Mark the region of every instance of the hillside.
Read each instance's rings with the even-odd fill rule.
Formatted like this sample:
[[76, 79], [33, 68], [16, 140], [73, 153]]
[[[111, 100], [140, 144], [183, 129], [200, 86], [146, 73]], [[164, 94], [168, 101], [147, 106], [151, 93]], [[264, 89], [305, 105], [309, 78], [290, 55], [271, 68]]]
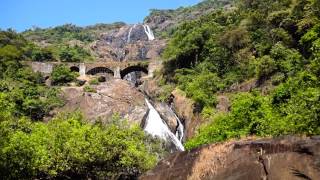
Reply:
[[[266, 0], [255, 1], [241, 0], [234, 9], [214, 11], [195, 20], [186, 22], [178, 27], [163, 54], [165, 60], [162, 75], [162, 84], [168, 90], [167, 98], [173, 89], [180, 89], [190, 98], [194, 101], [194, 112], [206, 120], [196, 136], [188, 141], [185, 146], [190, 149], [205, 144], [253, 135], [264, 136], [276, 136], [288, 134], [297, 134], [314, 135], [320, 133], [319, 108], [320, 87], [319, 82], [319, 14], [320, 6], [319, 1], [288, 1], [280, 0], [276, 1]], [[232, 102], [225, 104], [227, 112], [219, 112], [220, 98], [227, 99]]]
[[209, 13], [217, 9], [223, 8], [224, 9], [228, 9], [232, 7], [234, 0], [205, 0], [195, 5], [188, 7], [181, 7], [177, 9], [166, 10], [152, 9], [149, 16], [145, 17], [144, 23], [150, 24], [150, 26], [159, 38], [165, 38], [172, 35], [178, 25], [183, 22], [193, 20], [201, 16]]
[[[35, 28], [19, 33], [12, 30], [0, 31], [0, 179], [138, 179], [245, 179], [293, 179], [298, 178], [313, 179], [319, 176], [320, 168], [319, 148], [320, 118], [320, 0], [205, 0], [196, 5], [170, 10], [153, 9], [141, 24], [132, 25], [121, 22], [80, 27], [69, 24], [48, 28]], [[40, 73], [34, 64], [50, 70]]]
[[[36, 59], [36, 61], [64, 61], [81, 62], [104, 61], [103, 58], [108, 50], [115, 47], [106, 47], [106, 43], [102, 41], [108, 41], [109, 36], [114, 36], [115, 31], [119, 32], [119, 38], [124, 39], [129, 35], [121, 33], [122, 32], [128, 33], [130, 28], [134, 25], [126, 24], [122, 22], [117, 22], [110, 24], [103, 24], [103, 23], [85, 27], [81, 27], [71, 24], [67, 24], [55, 27], [43, 28], [34, 27], [21, 33], [25, 38], [39, 46], [46, 54], [39, 54]], [[173, 32], [177, 25], [185, 21], [191, 20], [208, 13], [218, 8], [225, 7], [230, 4], [230, 0], [206, 0], [196, 5], [188, 7], [182, 7], [176, 10], [151, 10], [150, 15], [146, 17], [143, 23], [149, 25], [155, 34], [158, 40], [167, 39], [169, 34]], [[116, 50], [112, 50], [114, 55], [123, 53]], [[166, 41], [164, 41], [154, 44], [162, 44]], [[122, 48], [123, 49], [132, 49], [132, 47]], [[139, 44], [137, 48], [142, 48]], [[162, 47], [161, 49], [156, 51], [162, 51]], [[111, 55], [106, 55], [110, 57]]]

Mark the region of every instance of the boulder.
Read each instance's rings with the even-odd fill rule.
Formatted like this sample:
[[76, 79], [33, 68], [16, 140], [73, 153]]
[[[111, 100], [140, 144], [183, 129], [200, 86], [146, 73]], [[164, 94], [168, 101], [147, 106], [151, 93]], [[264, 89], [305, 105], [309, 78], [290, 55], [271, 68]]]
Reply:
[[174, 113], [170, 108], [169, 106], [164, 103], [155, 103], [154, 106], [155, 108], [158, 112], [163, 120], [165, 121], [169, 128], [171, 132], [175, 134], [177, 130], [178, 124], [176, 117]]
[[141, 180], [165, 180], [173, 179], [178, 180], [195, 179], [235, 180], [250, 179], [272, 179], [276, 180], [286, 179], [290, 180], [309, 179], [319, 179], [320, 175], [320, 136], [316, 137], [305, 138], [301, 137], [285, 137], [272, 139], [250, 140], [234, 141], [209, 145], [188, 151], [176, 153], [171, 155], [167, 158], [159, 162], [157, 166], [140, 177]]
[[94, 122], [97, 120], [101, 120], [106, 124], [113, 114], [118, 113], [122, 118], [127, 118], [130, 122], [140, 124], [148, 111], [148, 108], [145, 103], [144, 95], [135, 88], [131, 86], [128, 82], [120, 79], [112, 79], [109, 81], [107, 81], [96, 86], [92, 86], [98, 93], [92, 93], [84, 92], [82, 87], [65, 87], [62, 89], [64, 96], [66, 100], [66, 105], [59, 111], [66, 111], [71, 112], [79, 109], [89, 121]]

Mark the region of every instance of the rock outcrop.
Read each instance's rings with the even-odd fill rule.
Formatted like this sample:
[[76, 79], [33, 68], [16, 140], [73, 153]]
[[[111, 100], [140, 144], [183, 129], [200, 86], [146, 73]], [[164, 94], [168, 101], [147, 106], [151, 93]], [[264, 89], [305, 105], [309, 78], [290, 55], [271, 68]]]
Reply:
[[112, 116], [113, 114], [118, 113], [121, 117], [126, 118], [130, 121], [140, 124], [143, 120], [148, 112], [148, 108], [145, 103], [144, 95], [126, 81], [118, 79], [111, 79], [108, 81], [96, 86], [92, 86], [97, 90], [97, 93], [84, 92], [82, 87], [67, 87], [63, 88], [64, 96], [66, 100], [66, 104], [61, 110], [68, 111], [73, 111], [78, 109], [83, 112], [85, 116], [88, 120], [95, 121], [100, 119], [104, 122], [108, 121]]
[[185, 94], [181, 91], [177, 89], [172, 92], [172, 104], [175, 111], [180, 119], [181, 119], [185, 126], [185, 137], [183, 138], [187, 139], [191, 138], [195, 133], [197, 128], [201, 125], [202, 121], [201, 117], [200, 116], [196, 111], [195, 104], [191, 99], [187, 98]]
[[170, 33], [170, 29], [171, 30], [177, 27], [181, 22], [194, 20], [202, 15], [208, 14], [213, 11], [217, 9], [222, 8], [226, 10], [232, 8], [232, 1], [234, 0], [206, 0], [201, 2], [196, 5], [189, 7], [181, 7], [175, 10], [160, 10], [154, 9], [152, 10], [150, 15], [145, 18], [144, 22], [150, 25], [150, 27], [154, 30], [156, 34], [160, 34], [164, 32], [166, 32]]
[[[150, 26], [140, 24], [135, 25], [127, 25], [122, 27], [118, 29], [114, 29], [107, 32], [101, 34], [100, 38], [90, 46], [93, 53], [98, 57], [100, 61], [106, 61], [110, 60], [117, 61], [133, 61], [150, 59], [154, 59], [159, 57], [163, 50], [166, 44], [165, 40], [154, 39], [148, 36], [148, 31], [146, 28]], [[153, 30], [149, 29], [151, 35]]]
[[286, 179], [290, 180], [307, 179], [319, 179], [320, 175], [320, 136], [308, 138], [294, 137], [289, 137], [273, 139], [251, 140], [246, 140], [209, 145], [189, 151], [172, 154], [167, 158], [163, 160], [152, 170], [140, 177], [141, 180], [160, 180], [173, 179], [178, 180], [195, 179], [235, 180], [250, 179]]

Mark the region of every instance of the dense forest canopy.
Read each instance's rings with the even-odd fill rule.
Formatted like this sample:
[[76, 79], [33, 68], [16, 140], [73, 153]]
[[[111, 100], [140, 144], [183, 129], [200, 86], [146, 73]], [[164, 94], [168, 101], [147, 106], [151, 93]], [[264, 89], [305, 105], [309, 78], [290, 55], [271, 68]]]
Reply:
[[[186, 92], [187, 96], [195, 100], [198, 111], [207, 117], [211, 115], [211, 122], [203, 126], [196, 137], [187, 142], [187, 147], [191, 148], [199, 145], [244, 136], [253, 135], [268, 136], [266, 135], [304, 134], [311, 135], [320, 133], [319, 107], [319, 59], [320, 25], [319, 21], [320, 3], [316, 0], [260, 0], [256, 1], [248, 0], [241, 0], [236, 2], [235, 6], [226, 10], [215, 11], [196, 20], [185, 22], [177, 28], [163, 55], [166, 60], [164, 64], [163, 75], [166, 84], [171, 83], [171, 89], [176, 87]], [[227, 93], [229, 88], [233, 85], [245, 82], [252, 79], [256, 79], [259, 86], [268, 86], [270, 90], [263, 92], [258, 87], [256, 91], [244, 93]], [[226, 114], [216, 114], [214, 108], [218, 103], [216, 97], [220, 94], [227, 94], [232, 100], [231, 112]]]

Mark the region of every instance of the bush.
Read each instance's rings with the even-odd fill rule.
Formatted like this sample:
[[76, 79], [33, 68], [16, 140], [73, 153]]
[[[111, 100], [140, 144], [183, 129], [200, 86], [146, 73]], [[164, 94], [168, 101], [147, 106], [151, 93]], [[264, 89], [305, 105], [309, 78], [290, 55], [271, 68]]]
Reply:
[[273, 59], [269, 56], [264, 56], [261, 58], [257, 59], [256, 74], [260, 79], [266, 78], [268, 77], [277, 70], [277, 65], [274, 59]]
[[90, 86], [91, 85], [98, 85], [99, 83], [98, 79], [95, 78], [89, 81]]
[[[114, 116], [113, 123], [106, 126], [89, 124], [84, 122], [82, 117], [77, 113], [69, 115], [60, 115], [47, 123], [32, 123], [24, 118], [17, 121], [4, 121], [0, 122], [0, 148], [1, 152], [0, 157], [0, 179], [63, 179], [67, 177], [73, 179], [84, 179], [89, 178], [98, 179], [102, 178], [115, 179], [128, 179], [137, 178], [138, 175], [153, 167], [157, 160], [155, 154], [151, 152], [153, 147], [157, 147], [154, 143], [148, 142], [151, 145], [146, 145], [148, 139], [141, 128], [136, 125], [129, 126], [125, 121]], [[16, 127], [13, 129], [9, 127]]]
[[85, 62], [83, 61], [88, 60], [92, 59], [92, 58], [89, 52], [88, 52], [84, 49], [82, 47], [76, 46], [70, 47], [72, 46], [63, 46], [59, 48], [59, 57], [61, 61], [66, 62]]
[[92, 87], [90, 86], [86, 86], [83, 88], [84, 92], [96, 93], [97, 91]]
[[283, 82], [284, 82], [285, 78], [286, 78], [284, 74], [282, 73], [277, 73], [271, 77], [271, 81], [273, 85], [278, 85]]
[[190, 149], [205, 144], [222, 141], [232, 138], [239, 138], [252, 135], [263, 136], [275, 136], [293, 134], [315, 135], [320, 134], [319, 111], [320, 113], [320, 93], [319, 86], [320, 88], [319, 78], [307, 72], [302, 72], [296, 77], [290, 78], [284, 83], [279, 86], [268, 96], [262, 96], [255, 92], [253, 93], [241, 93], [235, 96], [232, 103], [231, 112], [227, 114], [218, 115], [214, 117], [210, 123], [205, 125], [200, 128], [197, 135], [193, 138], [187, 141], [185, 145], [187, 149]]
[[184, 73], [188, 73], [192, 72], [188, 72], [181, 70], [183, 71], [177, 71], [176, 78], [178, 82], [178, 87], [182, 90], [186, 92], [187, 96], [194, 100], [196, 103], [201, 113], [202, 108], [206, 106], [210, 107], [214, 107], [216, 104], [216, 96], [213, 94], [223, 89], [225, 85], [224, 84], [221, 80], [216, 74], [209, 72], [201, 72], [200, 74], [194, 75], [195, 74], [184, 75]]
[[42, 48], [44, 49], [35, 49], [32, 53], [32, 60], [37, 61], [41, 61], [39, 62], [46, 61], [50, 61], [54, 60], [53, 53], [52, 51], [51, 53], [51, 50], [47, 48]]
[[78, 75], [78, 73], [76, 72], [72, 72], [67, 66], [63, 65], [57, 65], [53, 70], [51, 74], [52, 83], [55, 85], [63, 85], [67, 83], [75, 80]]

